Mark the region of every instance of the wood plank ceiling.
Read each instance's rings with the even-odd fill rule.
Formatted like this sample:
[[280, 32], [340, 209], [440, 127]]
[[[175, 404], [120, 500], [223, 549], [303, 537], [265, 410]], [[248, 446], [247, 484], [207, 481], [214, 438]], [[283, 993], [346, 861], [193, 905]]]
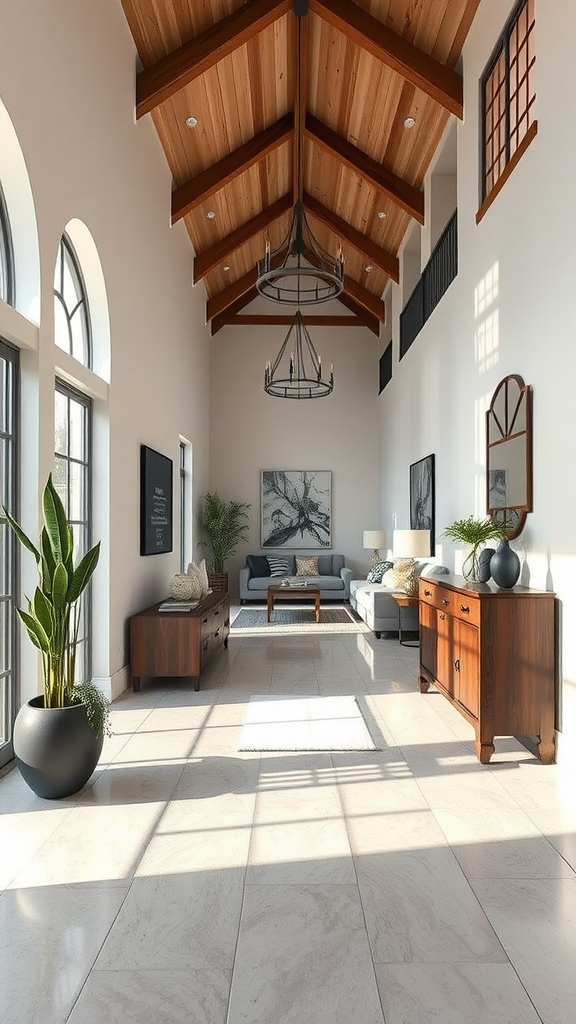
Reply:
[[[300, 149], [303, 199], [309, 222], [319, 243], [334, 255], [341, 243], [346, 267], [341, 317], [306, 316], [307, 322], [362, 324], [377, 334], [384, 319], [383, 291], [389, 279], [399, 281], [398, 250], [412, 219], [424, 224], [423, 179], [451, 114], [463, 117], [463, 80], [454, 69], [480, 0], [202, 0], [121, 0], [141, 63], [136, 82], [136, 116], [151, 115], [173, 177], [172, 222], [183, 219], [194, 250], [194, 282], [204, 282], [207, 296], [206, 316], [214, 333], [227, 323], [291, 323], [294, 311], [269, 301], [269, 314], [245, 315], [240, 311], [255, 297], [256, 263], [263, 254], [267, 233], [274, 249], [286, 234], [299, 189], [296, 155]], [[301, 102], [297, 104], [297, 9], [308, 11], [301, 19]], [[403, 126], [407, 116], [416, 119], [412, 130]], [[186, 126], [190, 116], [197, 120], [195, 128]]]

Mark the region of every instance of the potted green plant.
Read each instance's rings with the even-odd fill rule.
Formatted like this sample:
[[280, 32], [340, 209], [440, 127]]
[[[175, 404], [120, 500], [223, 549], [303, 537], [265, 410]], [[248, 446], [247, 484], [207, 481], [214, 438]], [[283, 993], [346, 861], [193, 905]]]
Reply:
[[200, 509], [200, 526], [203, 536], [200, 545], [209, 547], [211, 551], [209, 581], [213, 589], [228, 590], [227, 574], [224, 569], [225, 561], [235, 554], [239, 543], [248, 540], [249, 518], [247, 512], [251, 507], [249, 503], [234, 501], [226, 501], [216, 493], [207, 492], [203, 497]]
[[490, 540], [501, 540], [505, 535], [505, 524], [498, 522], [490, 517], [479, 519], [469, 516], [468, 518], [455, 521], [445, 529], [443, 536], [466, 544], [470, 547], [470, 551], [463, 564], [462, 571], [466, 579], [477, 582], [486, 582], [490, 577], [489, 560], [495, 549], [487, 549], [481, 551], [482, 546]]
[[42, 494], [43, 523], [38, 546], [32, 542], [5, 507], [3, 513], [23, 547], [34, 555], [38, 572], [38, 584], [26, 609], [16, 609], [32, 643], [41, 652], [44, 688], [43, 694], [28, 701], [19, 711], [14, 725], [14, 750], [17, 763], [26, 782], [40, 797], [59, 798], [78, 791], [92, 774], [101, 752], [104, 735], [109, 733], [109, 704], [104, 694], [90, 681], [76, 681], [76, 661], [81, 598], [91, 579], [99, 559], [100, 543], [91, 548], [75, 567], [73, 529], [67, 520], [63, 504], [55, 488], [50, 474]]

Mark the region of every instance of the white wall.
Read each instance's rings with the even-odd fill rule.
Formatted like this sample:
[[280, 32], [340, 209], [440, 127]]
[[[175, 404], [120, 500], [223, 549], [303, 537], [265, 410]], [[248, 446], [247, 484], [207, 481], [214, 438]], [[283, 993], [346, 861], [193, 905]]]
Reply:
[[[265, 469], [315, 469], [332, 471], [332, 550], [343, 553], [355, 573], [366, 574], [372, 554], [362, 548], [362, 530], [379, 528], [378, 501], [378, 379], [382, 342], [365, 328], [310, 328], [310, 334], [324, 367], [334, 364], [335, 387], [331, 395], [316, 400], [287, 400], [270, 397], [262, 390], [266, 360], [274, 361], [289, 327], [245, 327], [223, 328], [211, 341], [210, 487], [227, 499], [251, 502], [249, 540], [227, 564], [231, 589], [238, 590], [238, 572], [248, 553], [260, 551], [260, 472]], [[270, 311], [271, 303], [258, 307]]]
[[[499, 0], [483, 0], [464, 49], [465, 119], [458, 127], [458, 188], [459, 274], [401, 363], [397, 362], [398, 325], [396, 320], [394, 377], [380, 399], [380, 482], [382, 527], [390, 530], [394, 513], [408, 514], [408, 465], [433, 451], [436, 456], [436, 538], [454, 518], [485, 514], [485, 411], [501, 377], [518, 372], [534, 390], [534, 509], [518, 542], [512, 543], [524, 560], [520, 583], [558, 592], [561, 623], [560, 668], [562, 677], [559, 757], [571, 758], [576, 747], [576, 637], [570, 625], [576, 613], [575, 589], [576, 545], [572, 524], [576, 498], [576, 477], [572, 452], [574, 343], [572, 330], [574, 281], [573, 239], [576, 227], [576, 211], [570, 198], [576, 173], [576, 141], [564, 113], [576, 27], [576, 8], [571, 0], [536, 4], [536, 79], [538, 134], [479, 225], [474, 221], [479, 204], [478, 81], [513, 4]], [[436, 554], [457, 570], [462, 561], [450, 542], [440, 539]], [[405, 430], [394, 430], [403, 416]]]
[[[40, 322], [36, 350], [26, 354], [23, 418], [36, 425], [22, 452], [22, 517], [35, 532], [38, 520], [38, 496], [53, 461], [53, 391], [55, 371], [64, 360], [53, 344], [52, 284], [57, 246], [64, 228], [73, 217], [83, 221], [92, 235], [100, 260], [107, 298], [111, 346], [110, 385], [96, 382], [98, 434], [95, 455], [95, 482], [110, 490], [102, 536], [104, 550], [94, 587], [102, 598], [94, 628], [95, 675], [115, 693], [126, 684], [128, 615], [166, 595], [171, 576], [179, 570], [178, 442], [180, 433], [193, 442], [195, 479], [198, 495], [208, 486], [209, 336], [204, 323], [204, 288], [192, 289], [192, 251], [183, 225], [170, 227], [171, 178], [149, 115], [136, 124], [134, 116], [136, 54], [120, 3], [95, 3], [91, 0], [2, 0], [0, 42], [0, 96], [18, 138], [29, 177], [37, 222], [41, 285]], [[174, 459], [174, 552], [152, 557], [139, 556], [139, 446], [143, 442]], [[36, 680], [23, 679], [23, 698], [36, 691]], [[0, 334], [5, 321], [14, 326], [14, 316], [6, 309], [0, 313]]]

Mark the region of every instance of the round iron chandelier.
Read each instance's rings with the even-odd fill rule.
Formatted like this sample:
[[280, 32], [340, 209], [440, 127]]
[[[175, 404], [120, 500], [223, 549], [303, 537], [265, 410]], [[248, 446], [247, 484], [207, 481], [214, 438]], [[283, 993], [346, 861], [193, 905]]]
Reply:
[[264, 390], [273, 397], [292, 399], [308, 399], [324, 397], [330, 394], [334, 388], [333, 366], [330, 367], [330, 377], [325, 379], [322, 376], [321, 359], [318, 355], [305, 325], [301, 312], [298, 310], [295, 316], [274, 363], [268, 362], [265, 367]]

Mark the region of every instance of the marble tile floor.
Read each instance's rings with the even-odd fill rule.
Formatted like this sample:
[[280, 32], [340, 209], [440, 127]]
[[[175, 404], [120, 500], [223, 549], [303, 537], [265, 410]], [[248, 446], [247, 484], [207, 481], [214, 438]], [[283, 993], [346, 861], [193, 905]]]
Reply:
[[[37, 799], [13, 770], [0, 778], [0, 1020], [9, 1024], [399, 1024], [570, 1024], [576, 1003], [576, 786], [561, 765], [543, 766], [513, 738], [499, 738], [491, 765], [479, 765], [473, 753], [471, 728], [438, 692], [420, 695], [416, 685], [418, 650], [365, 633], [319, 633], [301, 635], [230, 638], [229, 648], [208, 667], [197, 693], [183, 680], [144, 680], [140, 693], [125, 692], [113, 705], [113, 730], [90, 784], [77, 796], [56, 802]], [[235, 749], [250, 695], [355, 693], [380, 750], [375, 752], [240, 753]]]

